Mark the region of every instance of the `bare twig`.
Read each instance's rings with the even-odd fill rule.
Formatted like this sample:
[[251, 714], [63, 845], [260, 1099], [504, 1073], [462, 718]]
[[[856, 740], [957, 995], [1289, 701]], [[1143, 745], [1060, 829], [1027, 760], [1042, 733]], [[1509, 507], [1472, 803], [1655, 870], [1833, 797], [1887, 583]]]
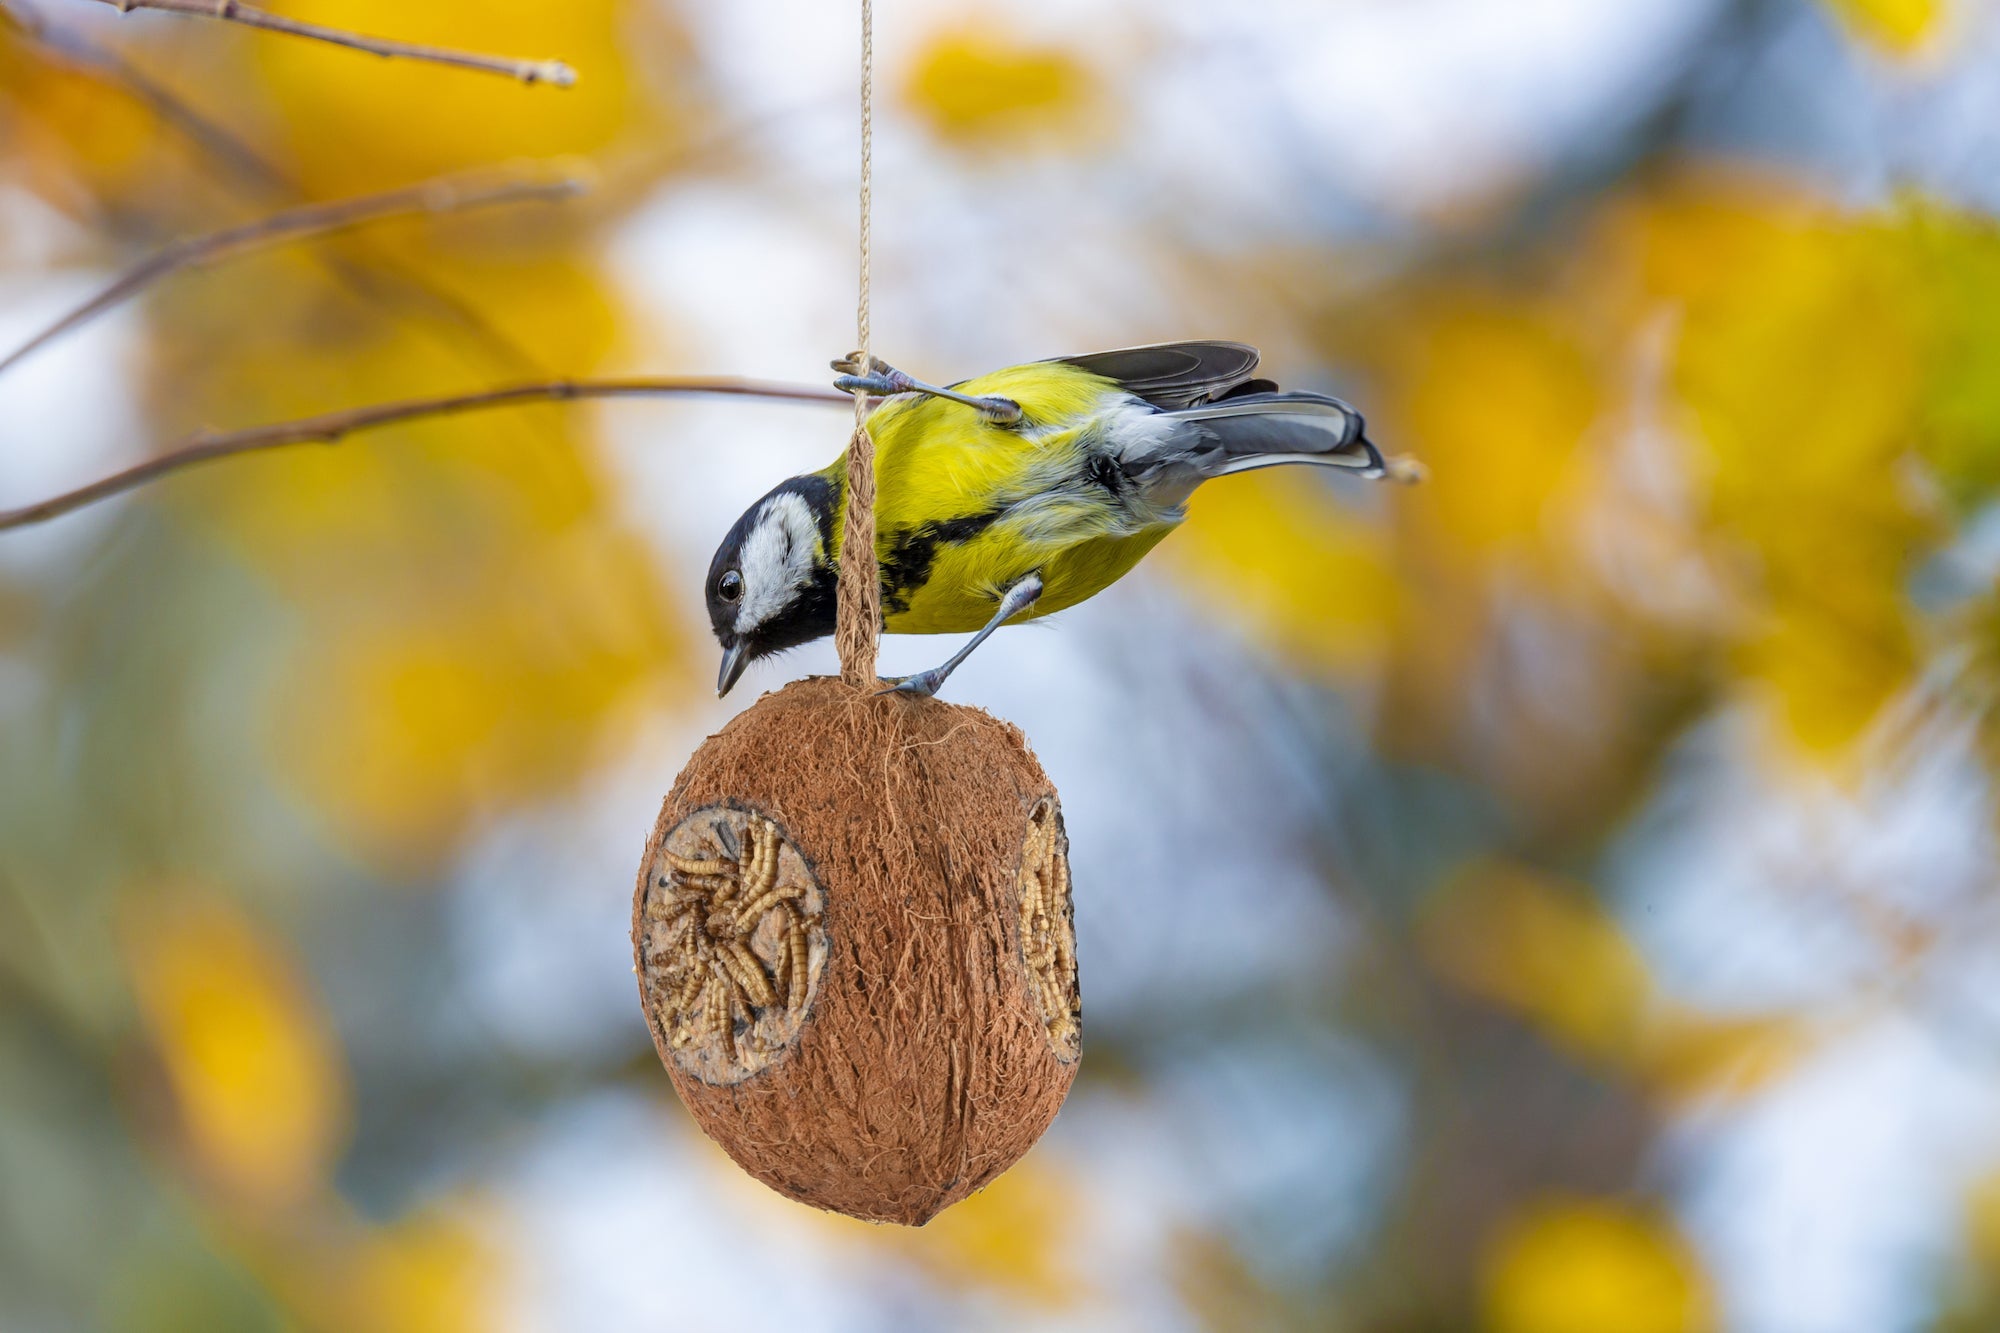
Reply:
[[277, 169], [241, 140], [168, 91], [115, 50], [92, 42], [70, 29], [51, 28], [41, 12], [27, 5], [24, 0], [0, 0], [0, 17], [50, 55], [61, 57], [70, 67], [83, 69], [121, 87], [202, 151], [222, 162], [232, 173], [268, 187], [280, 177]]
[[[153, 80], [113, 49], [92, 42], [72, 30], [53, 28], [23, 0], [0, 0], [0, 15], [41, 48], [43, 53], [119, 86], [140, 101], [220, 167], [229, 183], [264, 197], [301, 195], [299, 184], [248, 144]], [[527, 376], [545, 372], [545, 367], [473, 305], [387, 253], [377, 251], [354, 260], [330, 253], [318, 257], [336, 280], [363, 297], [419, 308], [464, 332], [484, 352], [484, 358], [509, 373]]]
[[186, 468], [234, 456], [303, 444], [331, 444], [357, 432], [414, 420], [542, 401], [554, 402], [623, 397], [698, 395], [739, 396], [849, 407], [853, 397], [828, 388], [723, 377], [656, 377], [578, 381], [560, 380], [507, 386], [460, 394], [382, 403], [236, 431], [198, 433], [165, 453], [104, 478], [40, 502], [0, 512], [0, 532], [39, 523], [139, 487]]
[[180, 269], [209, 262], [309, 236], [324, 235], [384, 219], [415, 214], [439, 214], [518, 202], [563, 200], [580, 194], [586, 187], [577, 179], [498, 179], [486, 174], [476, 178], [444, 178], [382, 193], [302, 206], [242, 225], [175, 242], [128, 270], [92, 297], [0, 359], [1, 374], [34, 351]]
[[577, 77], [570, 67], [558, 60], [532, 61], [486, 55], [368, 36], [272, 14], [236, 0], [97, 0], [125, 12], [144, 9], [215, 18], [288, 35], [312, 39], [387, 58], [412, 59], [507, 76], [528, 84], [542, 83], [565, 88], [573, 85]]

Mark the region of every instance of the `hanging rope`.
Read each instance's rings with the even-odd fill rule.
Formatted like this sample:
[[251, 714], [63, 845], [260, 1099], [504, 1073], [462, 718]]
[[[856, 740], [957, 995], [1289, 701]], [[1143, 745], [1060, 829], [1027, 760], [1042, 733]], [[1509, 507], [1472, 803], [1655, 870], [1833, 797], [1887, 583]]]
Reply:
[[[874, 445], [866, 427], [868, 393], [855, 391], [855, 428], [846, 459], [846, 515], [839, 565], [836, 641], [844, 681], [857, 688], [874, 687], [881, 617], [879, 577], [875, 552], [875, 500]], [[858, 352], [856, 373], [865, 375], [874, 370], [870, 350], [871, 231], [872, 227], [872, 0], [861, 0], [860, 140]]]

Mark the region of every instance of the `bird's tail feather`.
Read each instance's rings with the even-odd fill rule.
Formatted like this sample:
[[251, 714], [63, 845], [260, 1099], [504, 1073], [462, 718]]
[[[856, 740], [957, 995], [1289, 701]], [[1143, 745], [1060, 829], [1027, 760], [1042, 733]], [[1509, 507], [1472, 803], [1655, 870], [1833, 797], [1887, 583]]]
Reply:
[[1301, 463], [1350, 469], [1370, 478], [1386, 475], [1383, 457], [1365, 435], [1365, 423], [1360, 413], [1338, 398], [1306, 392], [1255, 392], [1238, 394], [1169, 413], [1177, 419], [1198, 423], [1224, 446], [1226, 460], [1218, 470], [1218, 476], [1281, 464]]

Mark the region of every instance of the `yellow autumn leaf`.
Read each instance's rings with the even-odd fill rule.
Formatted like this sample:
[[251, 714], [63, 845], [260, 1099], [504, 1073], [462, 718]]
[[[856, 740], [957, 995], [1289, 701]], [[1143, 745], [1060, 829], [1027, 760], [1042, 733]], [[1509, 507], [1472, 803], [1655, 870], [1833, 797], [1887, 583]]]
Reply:
[[[398, 874], [429, 870], [477, 817], [563, 790], [589, 769], [648, 693], [669, 683], [681, 664], [654, 556], [614, 510], [615, 489], [588, 442], [589, 408], [508, 410], [441, 419], [358, 436], [334, 448], [295, 450], [194, 475], [162, 494], [181, 518], [238, 555], [286, 609], [291, 641], [267, 716], [278, 764], [344, 845]], [[192, 335], [157, 366], [165, 397], [221, 422], [272, 420], [466, 383], [450, 342], [403, 321], [363, 320], [285, 255], [229, 279], [269, 287], [252, 328], [233, 328], [204, 314], [205, 303], [176, 295], [174, 316]], [[616, 307], [589, 271], [562, 260], [478, 246], [439, 265], [440, 273], [489, 272], [502, 320], [536, 351], [580, 369], [616, 339]]]
[[[166, 493], [185, 503], [202, 527], [244, 544], [245, 553], [296, 591], [308, 580], [348, 579], [377, 546], [400, 552], [401, 575], [419, 575], [473, 543], [510, 542], [513, 529], [555, 530], [576, 522], [599, 522], [610, 489], [594, 456], [579, 443], [589, 426], [589, 409], [532, 406], [427, 421], [353, 437], [334, 448], [299, 450], [207, 471]], [[163, 322], [176, 330], [152, 367], [161, 395], [189, 421], [232, 426], [277, 421], [406, 396], [420, 397], [483, 385], [492, 376], [461, 330], [412, 320], [406, 311], [369, 310], [360, 317], [306, 255], [262, 256], [214, 277], [202, 276], [165, 292]], [[481, 292], [491, 326], [531, 357], [570, 373], [587, 372], [618, 344], [620, 311], [598, 274], [564, 255], [461, 247], [424, 265], [448, 289]]]
[[687, 57], [686, 40], [659, 7], [611, 0], [436, 0], [417, 6], [398, 0], [302, 0], [286, 8], [289, 16], [379, 36], [532, 60], [561, 59], [578, 74], [573, 88], [527, 87], [495, 75], [457, 71], [412, 61], [371, 59], [311, 42], [271, 40], [253, 48], [266, 96], [282, 123], [291, 161], [309, 189], [318, 194], [346, 193], [462, 168], [529, 157], [600, 152], [622, 139], [643, 137], [651, 149], [677, 130], [672, 108], [661, 103], [674, 80], [643, 78], [635, 56], [642, 51], [649, 65], [672, 68]]
[[1532, 305], [1461, 296], [1436, 300], [1417, 317], [1407, 338], [1420, 351], [1391, 385], [1386, 411], [1406, 433], [1384, 447], [1415, 452], [1431, 468], [1430, 482], [1396, 497], [1428, 534], [1477, 555], [1540, 549], [1557, 527], [1557, 506], [1573, 498], [1582, 448], [1605, 403], [1590, 353], [1572, 333]]
[[2000, 346], [2000, 226], [1989, 216], [1906, 199], [1897, 212], [1896, 230], [1908, 246], [1929, 335], [1924, 348], [1925, 388], [1918, 443], [1952, 499], [1965, 511], [1981, 508], [2000, 485], [2000, 435], [1992, 424], [2000, 418], [2000, 378], [1990, 373], [1995, 348]]
[[1973, 1255], [1979, 1263], [1991, 1269], [2000, 1270], [2000, 1172], [1986, 1175], [1972, 1183], [1964, 1202], [1964, 1215], [1966, 1238]]
[[220, 900], [151, 887], [133, 892], [126, 902], [119, 935], [139, 1015], [171, 1087], [185, 1146], [196, 1165], [226, 1191], [256, 1204], [281, 1205], [296, 1202], [323, 1184], [344, 1141], [349, 1115], [343, 1056], [296, 963], [280, 942]]
[[585, 530], [524, 544], [514, 559], [490, 559], [463, 571], [456, 591], [444, 582], [385, 594], [373, 607], [352, 604], [317, 627], [300, 654], [272, 722], [282, 763], [343, 838], [392, 869], [418, 873], [434, 865], [476, 817], [564, 788], [590, 770], [651, 690], [662, 690], [675, 657], [659, 620], [660, 600], [645, 553], [629, 540]]
[[378, 1329], [386, 1333], [468, 1333], [492, 1327], [495, 1310], [492, 1297], [498, 1264], [486, 1245], [461, 1223], [437, 1214], [405, 1220], [369, 1235], [356, 1249], [347, 1270], [350, 1298], [362, 1317], [345, 1326]]
[[814, 1215], [817, 1221], [855, 1243], [884, 1249], [912, 1261], [948, 1288], [987, 1290], [1027, 1305], [1054, 1311], [1072, 1306], [1090, 1295], [1090, 1283], [1073, 1261], [1082, 1198], [1064, 1175], [1030, 1160], [1014, 1166], [989, 1185], [913, 1231], [875, 1227], [831, 1214]]
[[1634, 241], [1652, 300], [1677, 312], [1671, 381], [1681, 403], [1709, 545], [1733, 583], [1735, 662], [1751, 693], [1769, 695], [1788, 735], [1809, 753], [1835, 756], [1851, 743], [1911, 676], [1915, 655], [1904, 588], [1915, 554], [1935, 535], [1936, 521], [1898, 471], [1917, 445], [1928, 315], [1904, 232], [1879, 220], [1842, 217], [1794, 197], [1711, 181], [1664, 190], [1655, 204], [1628, 212], [1615, 225]]
[[1419, 925], [1419, 942], [1429, 963], [1457, 984], [1519, 1012], [1559, 1044], [1592, 1060], [1621, 1062], [1631, 1058], [1643, 1037], [1653, 986], [1644, 960], [1615, 920], [1584, 888], [1557, 882], [1520, 867], [1486, 863], [1461, 873], [1425, 906]]
[[1830, 6], [1853, 33], [1893, 51], [1905, 54], [1922, 46], [1936, 28], [1945, 11], [1944, 0], [1827, 0]]
[[1845, 606], [1782, 606], [1775, 609], [1736, 654], [1736, 665], [1754, 690], [1763, 692], [1788, 735], [1813, 753], [1832, 758], [1842, 755], [1910, 677], [1917, 656], [1902, 606], [1882, 589], [1849, 588], [1842, 591], [1852, 604]]
[[249, 1246], [285, 1304], [311, 1329], [376, 1329], [383, 1333], [470, 1333], [494, 1327], [500, 1312], [494, 1294], [501, 1281], [500, 1257], [463, 1208], [429, 1207], [382, 1226], [363, 1222], [336, 1206], [315, 1219], [311, 1226], [252, 1239]]
[[1657, 988], [1642, 954], [1613, 915], [1588, 890], [1513, 866], [1486, 863], [1461, 873], [1424, 906], [1417, 935], [1426, 960], [1452, 982], [1515, 1011], [1559, 1046], [1601, 1067], [1629, 1071], [1654, 1093], [1670, 1099], [1747, 1095], [1790, 1070], [1807, 1045], [1795, 1025], [1782, 1015], [1714, 1015], [1676, 1003]]
[[1022, 43], [994, 23], [951, 28], [932, 37], [912, 64], [902, 87], [906, 103], [943, 138], [965, 145], [1003, 144], [1017, 148], [1024, 139], [1078, 134], [1096, 104], [1095, 75], [1077, 56], [1057, 47]]
[[1792, 1071], [1810, 1046], [1798, 1023], [1782, 1015], [1712, 1015], [1661, 1003], [1648, 1025], [1639, 1052], [1642, 1071], [1650, 1087], [1669, 1098], [1744, 1097], [1755, 1093]]
[[98, 74], [64, 66], [41, 47], [15, 34], [0, 22], [0, 123], [5, 123], [8, 150], [2, 170], [21, 178], [54, 204], [88, 214], [89, 208], [81, 191], [115, 191], [143, 184], [159, 174], [158, 152], [164, 140], [153, 112], [138, 98]]
[[1650, 1211], [1610, 1200], [1554, 1199], [1536, 1203], [1507, 1221], [1489, 1247], [1483, 1261], [1482, 1302], [1487, 1333], [1703, 1333], [1718, 1327], [1714, 1301], [1698, 1258], [1668, 1220]]
[[1309, 476], [1263, 472], [1222, 480], [1204, 487], [1191, 502], [1189, 523], [1164, 547], [1173, 565], [1219, 612], [1240, 620], [1303, 667], [1340, 672], [1372, 666], [1383, 654], [1402, 600], [1381, 531], [1362, 520]]

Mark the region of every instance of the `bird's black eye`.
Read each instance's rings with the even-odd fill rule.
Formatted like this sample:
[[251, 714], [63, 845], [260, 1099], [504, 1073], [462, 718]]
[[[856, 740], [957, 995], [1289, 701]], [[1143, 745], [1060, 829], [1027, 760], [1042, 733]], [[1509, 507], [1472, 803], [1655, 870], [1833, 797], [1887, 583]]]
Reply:
[[742, 576], [737, 570], [732, 569], [724, 572], [719, 579], [717, 585], [717, 595], [726, 602], [735, 602], [741, 599], [744, 587]]

